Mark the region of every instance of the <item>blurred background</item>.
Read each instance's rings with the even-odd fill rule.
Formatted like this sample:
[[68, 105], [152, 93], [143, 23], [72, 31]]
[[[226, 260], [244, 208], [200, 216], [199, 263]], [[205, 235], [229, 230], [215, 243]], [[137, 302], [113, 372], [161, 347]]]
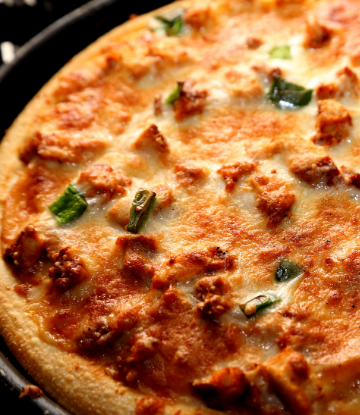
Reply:
[[17, 49], [50, 24], [67, 13], [84, 4], [87, 0], [0, 0], [0, 63], [6, 62], [7, 63], [12, 60]]

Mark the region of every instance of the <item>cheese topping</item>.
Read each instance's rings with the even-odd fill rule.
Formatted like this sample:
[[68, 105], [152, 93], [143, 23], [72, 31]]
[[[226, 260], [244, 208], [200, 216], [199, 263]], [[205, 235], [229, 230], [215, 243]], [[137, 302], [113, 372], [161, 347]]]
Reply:
[[360, 269], [360, 214], [359, 127], [360, 3], [349, 0], [340, 2], [270, 1], [242, 2], [218, 1], [196, 3], [156, 19], [150, 17], [148, 28], [108, 44], [97, 57], [62, 78], [47, 99], [49, 105], [36, 119], [18, 154], [25, 166], [16, 182], [11, 185], [4, 210], [2, 229], [3, 257], [14, 273], [14, 291], [28, 299], [28, 313], [37, 322], [42, 340], [70, 352], [78, 353], [105, 369], [108, 375], [152, 398], [139, 403], [138, 413], [147, 414], [163, 400], [170, 406], [175, 401], [236, 413], [287, 413], [302, 414], [346, 413], [359, 407], [358, 378], [360, 307], [358, 284]]

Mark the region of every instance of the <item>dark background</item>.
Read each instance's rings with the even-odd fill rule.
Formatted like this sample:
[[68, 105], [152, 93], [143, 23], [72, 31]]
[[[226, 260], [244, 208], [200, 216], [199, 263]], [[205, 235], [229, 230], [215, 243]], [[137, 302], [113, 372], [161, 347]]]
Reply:
[[[55, 23], [51, 30], [45, 29], [60, 18], [75, 9], [88, 2], [84, 0], [0, 0], [0, 42], [10, 42], [19, 47], [17, 57], [11, 64], [4, 64], [0, 55], [0, 141], [4, 132], [10, 125], [26, 104], [49, 78], [77, 53], [100, 36], [128, 19], [130, 13], [141, 14], [171, 2], [168, 0], [134, 1], [114, 0], [93, 0], [92, 4], [96, 3], [96, 7], [84, 8], [82, 14], [63, 20], [61, 25]], [[36, 415], [45, 414], [28, 398], [18, 400], [19, 390], [12, 390], [2, 382], [0, 376], [0, 415]], [[20, 367], [12, 356], [0, 336], [0, 351], [21, 371]], [[36, 37], [36, 42], [26, 43], [44, 29], [46, 33]], [[26, 4], [33, 3], [33, 7]]]
[[21, 46], [47, 26], [54, 21], [83, 4], [86, 3], [86, 0], [36, 0], [35, 6], [28, 6], [24, 0], [0, 0], [0, 43], [6, 41], [10, 41], [16, 45]]

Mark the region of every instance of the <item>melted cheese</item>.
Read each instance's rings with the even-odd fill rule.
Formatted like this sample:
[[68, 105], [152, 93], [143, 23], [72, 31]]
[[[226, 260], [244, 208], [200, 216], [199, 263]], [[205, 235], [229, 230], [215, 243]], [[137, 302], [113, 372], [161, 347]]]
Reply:
[[[168, 38], [147, 30], [105, 48], [100, 59], [87, 69], [84, 85], [74, 73], [62, 80], [62, 89], [53, 92], [51, 108], [42, 114], [27, 140], [38, 134], [45, 148], [43, 154], [39, 150], [9, 195], [4, 217], [2, 240], [6, 250], [27, 224], [32, 223], [48, 242], [47, 260], [66, 246], [80, 259], [88, 273], [88, 278], [64, 293], [55, 293], [46, 271], [37, 272], [42, 282], [28, 292], [29, 312], [39, 325], [42, 339], [65, 349], [87, 354], [99, 365], [111, 365], [110, 373], [142, 391], [196, 405], [203, 405], [188, 384], [226, 367], [239, 367], [250, 378], [261, 379], [256, 367], [273, 368], [271, 361], [286, 346], [301, 352], [322, 384], [323, 392], [311, 401], [314, 413], [347, 413], [360, 407], [358, 392], [346, 391], [358, 379], [359, 371], [354, 367], [359, 358], [356, 345], [359, 337], [360, 303], [356, 286], [360, 268], [357, 257], [359, 250], [360, 188], [346, 184], [339, 173], [334, 183], [323, 181], [309, 183], [289, 165], [291, 158], [308, 148], [300, 162], [310, 160], [307, 169], [311, 171], [318, 167], [308, 157], [320, 149], [313, 142], [318, 111], [317, 86], [334, 82], [337, 72], [348, 65], [359, 76], [341, 45], [342, 33], [333, 36], [323, 48], [309, 49], [304, 46], [307, 13], [305, 4], [280, 8], [262, 3], [251, 6], [241, 2], [211, 2], [209, 24], [199, 30], [188, 24], [181, 36]], [[118, 194], [105, 203], [100, 193], [87, 198], [88, 208], [82, 216], [71, 224], [59, 227], [46, 206], [59, 195], [71, 180], [83, 192], [79, 179], [81, 172], [93, 164], [106, 164], [132, 178], [124, 194]], [[119, 240], [129, 234], [124, 227], [133, 197], [139, 188], [152, 189], [161, 185], [172, 195], [170, 203], [155, 207], [140, 234], [157, 242], [154, 251], [142, 253], [143, 247], [134, 248], [146, 265], [140, 265], [132, 258], [134, 271], [124, 272], [125, 252]], [[272, 80], [255, 68], [278, 68], [286, 80], [315, 90], [310, 104], [295, 111], [277, 110], [265, 97]], [[359, 122], [358, 99], [346, 96], [341, 101], [352, 117], [349, 136], [336, 145], [321, 147], [339, 170], [343, 166], [358, 174]], [[218, 317], [206, 319], [196, 311], [200, 302], [194, 290], [200, 278], [217, 275], [228, 282], [231, 293], [230, 308]], [[176, 119], [173, 106], [164, 102], [177, 83], [192, 80], [194, 91], [206, 91], [205, 103], [201, 109], [181, 120]], [[275, 295], [282, 301], [257, 316], [247, 319], [239, 305], [261, 294]], [[169, 152], [163, 155], [153, 148], [138, 149], [134, 144], [150, 125], [156, 125], [166, 141]], [[84, 350], [78, 345], [91, 332], [95, 332], [94, 343], [104, 335], [98, 327], [120, 332], [112, 341], [111, 353]], [[238, 178], [233, 191], [226, 191], [224, 178], [218, 172], [223, 166], [250, 161], [256, 164], [255, 170]], [[262, 391], [264, 403], [255, 408], [266, 413], [284, 408], [295, 413], [293, 401], [283, 395]], [[287, 257], [302, 268], [301, 274], [292, 281], [279, 283], [273, 279], [278, 263]], [[29, 185], [30, 169], [40, 181], [40, 165], [48, 171], [49, 186], [39, 187], [41, 201], [34, 207]], [[278, 223], [270, 225], [268, 212], [278, 207], [286, 190], [296, 198]], [[255, 190], [254, 176], [266, 177], [271, 183], [284, 183], [283, 193], [267, 190], [265, 197]], [[213, 258], [209, 250], [218, 248], [234, 263], [232, 267], [211, 268]], [[269, 50], [285, 44], [290, 45], [291, 60], [270, 59]], [[56, 147], [80, 157], [89, 154], [80, 162], [59, 158]], [[246, 43], [248, 36], [259, 38], [262, 44], [256, 49], [247, 48]], [[154, 114], [154, 99], [161, 95], [162, 114]], [[154, 374], [137, 365], [140, 358], [154, 369]], [[50, 135], [59, 140], [52, 147], [43, 140]], [[133, 313], [137, 320], [132, 326], [126, 313]], [[332, 376], [336, 377], [339, 390], [333, 390]], [[152, 279], [145, 275], [149, 268], [153, 266]], [[132, 357], [135, 363], [131, 370], [126, 366]], [[282, 392], [297, 397], [295, 389]], [[115, 63], [113, 68], [106, 68], [105, 61]], [[258, 201], [266, 197], [266, 208]], [[237, 406], [232, 411], [243, 413]]]

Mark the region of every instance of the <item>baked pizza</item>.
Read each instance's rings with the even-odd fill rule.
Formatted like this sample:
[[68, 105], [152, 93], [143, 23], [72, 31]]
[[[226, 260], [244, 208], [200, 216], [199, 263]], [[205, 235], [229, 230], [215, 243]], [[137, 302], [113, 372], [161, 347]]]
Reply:
[[224, 412], [236, 415], [256, 414], [341, 415], [360, 413], [360, 140], [359, 99], [360, 53], [360, 2], [355, 0], [194, 0], [174, 3], [147, 15], [135, 16], [88, 47], [56, 74], [27, 106], [4, 136], [0, 154], [1, 212], [0, 329], [10, 349], [40, 387], [73, 414], [202, 415]]

